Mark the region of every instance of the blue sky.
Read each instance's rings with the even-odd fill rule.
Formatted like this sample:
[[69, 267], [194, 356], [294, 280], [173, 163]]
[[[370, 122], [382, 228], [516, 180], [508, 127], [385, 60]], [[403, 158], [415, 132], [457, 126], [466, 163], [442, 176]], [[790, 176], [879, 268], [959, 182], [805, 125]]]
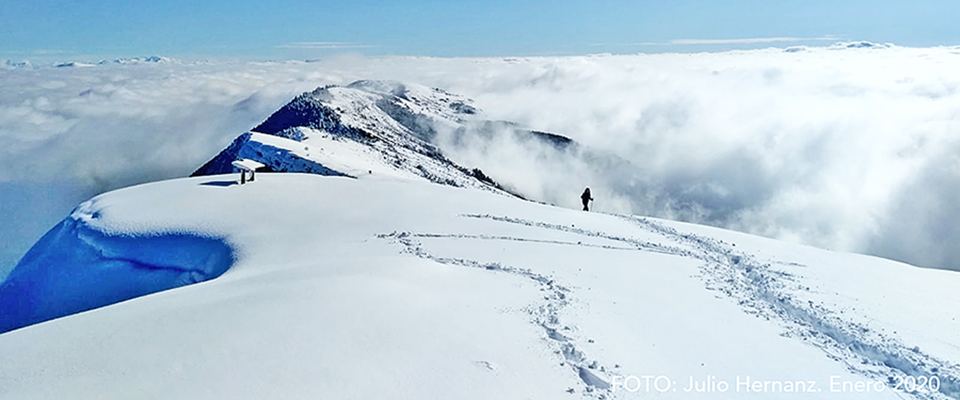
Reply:
[[0, 59], [66, 59], [146, 55], [235, 57], [253, 59], [293, 59], [317, 57], [346, 52], [373, 55], [471, 56], [550, 55], [718, 50], [802, 44], [827, 44], [841, 40], [864, 40], [909, 46], [960, 45], [960, 32], [955, 22], [960, 16], [960, 2], [923, 0], [890, 2], [862, 1], [758, 1], [754, 0], [594, 1], [415, 1], [395, 2], [372, 0], [340, 1], [217, 1], [171, 0], [151, 2], [110, 0], [0, 0]]

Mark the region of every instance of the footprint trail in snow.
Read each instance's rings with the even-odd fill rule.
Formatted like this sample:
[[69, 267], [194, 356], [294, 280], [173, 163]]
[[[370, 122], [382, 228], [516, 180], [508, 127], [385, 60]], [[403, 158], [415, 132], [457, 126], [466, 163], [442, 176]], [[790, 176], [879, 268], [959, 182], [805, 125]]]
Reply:
[[615, 242], [620, 245], [611, 245], [513, 236], [475, 235], [460, 233], [430, 233], [396, 232], [377, 236], [401, 244], [403, 252], [443, 264], [475, 268], [520, 276], [537, 282], [544, 295], [542, 301], [528, 309], [534, 323], [542, 329], [552, 348], [580, 379], [579, 390], [568, 388], [569, 393], [579, 392], [589, 398], [605, 399], [614, 396], [608, 375], [621, 373], [618, 365], [612, 369], [590, 358], [582, 349], [582, 344], [569, 332], [581, 332], [590, 328], [574, 326], [562, 321], [562, 310], [576, 300], [576, 290], [566, 287], [554, 277], [538, 273], [534, 269], [463, 258], [437, 256], [424, 246], [423, 239], [453, 239], [515, 242], [588, 247], [613, 251], [644, 251], [694, 259], [702, 262], [699, 276], [708, 290], [717, 291], [738, 304], [745, 312], [778, 324], [784, 328], [783, 336], [798, 339], [817, 347], [831, 359], [844, 364], [848, 370], [867, 378], [893, 385], [896, 377], [919, 376], [937, 376], [940, 381], [939, 392], [924, 392], [905, 393], [919, 399], [960, 399], [960, 366], [939, 359], [902, 343], [899, 339], [858, 323], [840, 318], [835, 310], [795, 298], [788, 289], [797, 286], [798, 276], [771, 268], [771, 262], [762, 262], [752, 255], [735, 250], [735, 245], [705, 236], [683, 232], [650, 219], [640, 217], [616, 216], [647, 234], [652, 233], [665, 239], [665, 244], [576, 227], [487, 214], [465, 214], [460, 217], [538, 228]]

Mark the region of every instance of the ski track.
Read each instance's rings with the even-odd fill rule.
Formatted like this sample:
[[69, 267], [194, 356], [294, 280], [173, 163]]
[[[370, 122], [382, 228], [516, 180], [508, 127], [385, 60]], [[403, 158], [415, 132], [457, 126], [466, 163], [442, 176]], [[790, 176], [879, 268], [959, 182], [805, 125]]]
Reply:
[[483, 263], [470, 259], [439, 257], [426, 250], [418, 238], [443, 238], [485, 240], [501, 240], [590, 247], [610, 250], [647, 251], [702, 260], [700, 278], [708, 290], [716, 291], [735, 301], [745, 312], [779, 324], [784, 328], [784, 336], [801, 340], [820, 349], [831, 359], [844, 364], [849, 371], [888, 384], [892, 389], [897, 377], [937, 376], [941, 383], [939, 392], [902, 392], [917, 399], [960, 399], [960, 365], [940, 360], [913, 347], [906, 346], [899, 339], [883, 334], [864, 325], [838, 317], [836, 312], [811, 301], [803, 302], [790, 295], [788, 286], [810, 291], [797, 283], [796, 276], [772, 269], [770, 264], [803, 265], [799, 263], [784, 261], [761, 262], [751, 255], [736, 251], [733, 244], [704, 236], [682, 232], [658, 222], [641, 217], [613, 215], [643, 230], [657, 234], [673, 244], [667, 245], [570, 226], [485, 214], [465, 214], [460, 217], [482, 219], [557, 231], [618, 242], [624, 246], [614, 246], [508, 236], [399, 232], [377, 235], [382, 239], [389, 239], [403, 246], [403, 252], [444, 264], [475, 268], [521, 276], [537, 282], [545, 294], [543, 301], [528, 310], [534, 323], [542, 328], [556, 353], [562, 356], [564, 365], [570, 366], [582, 381], [581, 392], [585, 397], [603, 399], [612, 397], [611, 384], [603, 377], [610, 369], [590, 358], [578, 348], [577, 341], [569, 334], [581, 329], [561, 322], [560, 311], [573, 301], [571, 290], [557, 282], [555, 278], [537, 273], [530, 269], [507, 266], [497, 262]]

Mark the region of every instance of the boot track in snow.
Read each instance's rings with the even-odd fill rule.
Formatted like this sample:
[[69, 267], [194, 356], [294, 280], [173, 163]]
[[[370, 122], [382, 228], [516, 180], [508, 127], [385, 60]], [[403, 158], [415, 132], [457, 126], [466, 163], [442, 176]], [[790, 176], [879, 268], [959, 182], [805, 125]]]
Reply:
[[761, 262], [751, 255], [734, 250], [734, 245], [709, 237], [683, 232], [647, 218], [626, 216], [616, 216], [644, 231], [654, 233], [674, 243], [668, 245], [608, 234], [604, 232], [503, 216], [484, 214], [465, 214], [460, 217], [488, 220], [557, 231], [618, 242], [623, 246], [613, 246], [504, 236], [399, 232], [377, 235], [382, 239], [389, 239], [403, 246], [403, 252], [443, 264], [475, 268], [521, 276], [538, 282], [545, 293], [544, 300], [529, 310], [533, 322], [544, 330], [546, 338], [582, 381], [581, 391], [585, 396], [602, 399], [612, 396], [611, 386], [605, 375], [610, 369], [589, 358], [579, 349], [575, 340], [563, 332], [581, 329], [563, 324], [560, 319], [561, 310], [574, 301], [573, 292], [553, 278], [528, 269], [503, 265], [497, 262], [483, 263], [471, 259], [439, 257], [425, 249], [418, 238], [447, 238], [481, 240], [503, 240], [592, 247], [610, 250], [654, 252], [703, 261], [699, 276], [708, 290], [716, 291], [735, 301], [748, 313], [779, 324], [784, 328], [783, 336], [802, 340], [820, 349], [830, 358], [845, 365], [849, 371], [886, 384], [892, 388], [897, 377], [920, 376], [937, 376], [940, 381], [939, 392], [929, 393], [918, 392], [904, 393], [919, 399], [960, 399], [960, 366], [943, 361], [861, 324], [838, 317], [835, 312], [823, 306], [793, 298], [786, 288], [796, 286], [797, 278], [788, 273], [771, 269], [771, 263]]

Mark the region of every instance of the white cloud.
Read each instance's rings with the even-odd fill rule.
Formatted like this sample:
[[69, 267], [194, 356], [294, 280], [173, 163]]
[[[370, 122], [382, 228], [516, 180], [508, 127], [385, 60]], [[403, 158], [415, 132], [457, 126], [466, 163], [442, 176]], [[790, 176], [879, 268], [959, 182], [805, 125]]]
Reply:
[[[537, 197], [573, 208], [584, 185], [593, 188], [597, 209], [687, 219], [832, 249], [872, 253], [922, 265], [960, 269], [954, 239], [960, 236], [960, 218], [953, 201], [960, 179], [957, 161], [960, 120], [960, 59], [947, 48], [914, 49], [896, 47], [882, 49], [817, 49], [792, 54], [772, 49], [723, 53], [487, 59], [384, 58], [336, 57], [313, 63], [112, 66], [68, 71], [52, 69], [10, 71], [0, 83], [0, 156], [5, 162], [0, 182], [74, 182], [88, 194], [153, 179], [183, 176], [215, 154], [235, 136], [253, 126], [298, 93], [326, 84], [345, 84], [357, 79], [393, 79], [439, 87], [474, 98], [489, 118], [517, 122], [530, 128], [567, 135], [590, 147], [615, 154], [637, 166], [633, 169], [614, 166], [597, 167], [581, 159], [559, 162], [548, 155], [522, 157], [541, 150], [499, 139], [498, 151], [457, 154], [461, 158]], [[3, 208], [16, 218], [30, 218], [12, 204]]]

